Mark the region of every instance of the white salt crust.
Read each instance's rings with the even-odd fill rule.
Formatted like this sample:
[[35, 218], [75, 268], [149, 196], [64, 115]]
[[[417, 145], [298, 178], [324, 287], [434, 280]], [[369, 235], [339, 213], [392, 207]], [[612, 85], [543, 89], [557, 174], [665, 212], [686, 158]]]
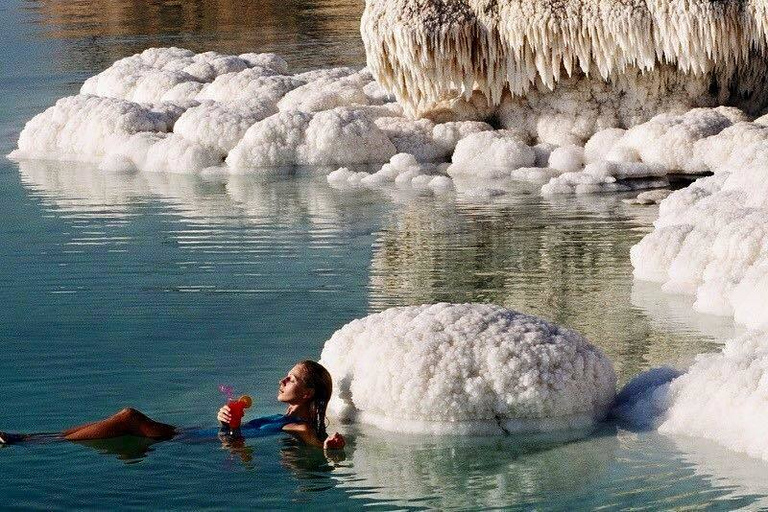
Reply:
[[697, 356], [696, 362], [682, 375], [670, 369], [655, 369], [636, 377], [618, 394], [617, 405], [611, 413], [623, 420], [640, 427], [655, 428], [666, 434], [681, 434], [709, 439], [735, 451], [768, 461], [768, 357], [768, 331], [755, 330], [728, 341], [721, 352]]
[[346, 421], [352, 420], [392, 431], [417, 433], [493, 435], [521, 431], [535, 432], [588, 427], [604, 417], [615, 395], [616, 378], [612, 365], [602, 352], [576, 333], [537, 318], [490, 304], [440, 304], [394, 308], [353, 321], [338, 330], [325, 344], [321, 359], [334, 378], [335, 388], [329, 407], [330, 413]]
[[690, 186], [672, 193], [660, 203], [659, 217], [654, 224], [655, 229], [632, 248], [630, 255], [636, 278], [661, 283], [665, 292], [695, 295], [694, 309], [701, 312], [734, 317], [736, 321], [750, 328], [768, 327], [768, 300], [765, 293], [768, 285], [768, 222], [768, 142], [765, 129], [758, 123], [739, 122], [710, 137], [702, 139], [693, 144], [692, 159], [714, 172], [714, 176], [699, 179]]
[[[670, 92], [649, 79], [637, 82], [635, 92], [618, 94], [607, 86], [565, 78], [556, 91], [530, 91], [525, 100], [507, 97], [494, 118], [506, 128], [496, 129], [483, 121], [455, 121], [469, 112], [469, 104], [454, 104], [433, 118], [410, 119], [372, 77], [370, 69], [331, 68], [290, 75], [285, 61], [275, 54], [226, 55], [210, 52], [199, 54], [177, 48], [154, 48], [118, 61], [103, 72], [87, 80], [77, 96], [65, 98], [27, 123], [11, 157], [90, 161], [107, 171], [144, 171], [200, 173], [215, 167], [218, 174], [271, 173], [297, 166], [341, 168], [363, 164], [381, 164], [398, 154], [409, 154], [418, 164], [389, 162], [377, 172], [361, 171], [337, 172], [327, 181], [341, 190], [365, 188], [440, 195], [455, 192], [478, 200], [517, 191], [540, 192], [545, 195], [602, 193], [668, 186], [668, 173], [704, 173], [760, 157], [760, 150], [745, 155], [744, 147], [758, 147], [768, 134], [764, 117], [751, 123], [745, 113], [733, 107], [687, 108], [689, 98], [705, 92], [689, 86]], [[673, 110], [653, 116], [663, 106]]]
[[745, 103], [757, 109], [766, 103], [764, 50], [768, 31], [765, 1], [723, 2], [712, 0], [692, 0], [687, 2], [632, 0], [619, 1], [567, 0], [556, 2], [529, 2], [518, 0], [445, 2], [438, 0], [367, 0], [360, 26], [371, 72], [386, 89], [393, 92], [410, 113], [421, 114], [443, 108], [444, 104], [463, 96], [470, 104], [476, 95], [482, 96], [484, 105], [499, 106], [508, 94], [525, 98], [531, 91], [556, 89], [570, 77], [590, 77], [589, 82], [610, 83], [618, 90], [632, 92], [638, 82], [653, 83], [658, 91], [717, 83], [717, 102], [746, 97]]

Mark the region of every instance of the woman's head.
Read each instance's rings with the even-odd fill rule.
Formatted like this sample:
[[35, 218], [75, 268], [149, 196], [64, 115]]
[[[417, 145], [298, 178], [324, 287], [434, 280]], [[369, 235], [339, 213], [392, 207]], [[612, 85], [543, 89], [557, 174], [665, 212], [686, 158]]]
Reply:
[[295, 406], [308, 405], [311, 409], [315, 429], [321, 441], [326, 437], [325, 424], [326, 409], [332, 393], [332, 378], [328, 371], [316, 361], [306, 360], [296, 364], [280, 382], [277, 398], [282, 402]]

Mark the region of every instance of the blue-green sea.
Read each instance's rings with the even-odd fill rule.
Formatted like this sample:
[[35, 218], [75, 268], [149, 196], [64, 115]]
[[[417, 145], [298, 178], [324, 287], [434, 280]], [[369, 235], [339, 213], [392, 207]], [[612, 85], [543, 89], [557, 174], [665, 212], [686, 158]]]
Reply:
[[[158, 420], [182, 426], [214, 425], [223, 382], [255, 397], [256, 415], [282, 412], [274, 397], [278, 381], [298, 359], [318, 358], [325, 339], [348, 321], [391, 306], [437, 302], [490, 302], [538, 315], [580, 331], [610, 355], [622, 384], [644, 369], [664, 365], [685, 368], [697, 354], [715, 350], [736, 331], [730, 320], [693, 313], [689, 299], [661, 294], [655, 285], [633, 283], [628, 251], [651, 227], [657, 208], [632, 206], [611, 195], [553, 201], [526, 194], [478, 204], [459, 199], [392, 198], [378, 193], [343, 194], [310, 169], [279, 179], [238, 176], [227, 181], [151, 173], [106, 174], [81, 163], [17, 162], [1, 159], [0, 178], [0, 431], [47, 432], [106, 416], [125, 406], [135, 406]], [[0, 448], [0, 509], [222, 509], [538, 509], [758, 509], [768, 507], [768, 465], [703, 440], [627, 430], [611, 423], [579, 438], [440, 438], [389, 434], [375, 429], [332, 424], [350, 439], [344, 452], [330, 457], [280, 436], [231, 444], [218, 441], [147, 443], [132, 439], [87, 443], [53, 442]], [[24, 122], [118, 59], [156, 45], [233, 53], [274, 51], [284, 56], [295, 72], [335, 65], [364, 66], [365, 56], [357, 28], [363, 4], [357, 0], [221, 1], [44, 1], [0, 0], [0, 152], [12, 151]]]

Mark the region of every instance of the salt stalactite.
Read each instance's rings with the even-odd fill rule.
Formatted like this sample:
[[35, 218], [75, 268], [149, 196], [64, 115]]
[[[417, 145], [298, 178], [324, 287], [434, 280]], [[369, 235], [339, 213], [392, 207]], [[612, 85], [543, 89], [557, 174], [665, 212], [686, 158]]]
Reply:
[[515, 431], [535, 432], [587, 428], [604, 417], [615, 395], [616, 378], [612, 364], [602, 352], [577, 333], [535, 317], [491, 305], [442, 303], [429, 305], [394, 308], [349, 323], [337, 331], [325, 344], [320, 360], [335, 378], [334, 394], [328, 408], [336, 416], [392, 431], [446, 434], [503, 434]]
[[683, 86], [694, 78], [712, 89], [718, 103], [733, 101], [753, 112], [768, 102], [768, 95], [762, 85], [768, 75], [765, 56], [768, 28], [768, 4], [763, 0], [731, 1], [707, 0], [608, 0], [566, 0], [555, 2], [536, 0], [367, 0], [360, 26], [370, 68], [377, 80], [388, 90], [392, 91], [410, 114], [421, 116], [460, 96], [470, 100], [477, 91], [493, 106], [500, 105], [506, 92], [523, 97], [531, 91], [556, 88], [563, 79], [582, 76], [599, 81], [611, 81], [624, 91], [624, 77], [639, 74], [643, 83], [654, 83], [661, 89], [671, 84]]

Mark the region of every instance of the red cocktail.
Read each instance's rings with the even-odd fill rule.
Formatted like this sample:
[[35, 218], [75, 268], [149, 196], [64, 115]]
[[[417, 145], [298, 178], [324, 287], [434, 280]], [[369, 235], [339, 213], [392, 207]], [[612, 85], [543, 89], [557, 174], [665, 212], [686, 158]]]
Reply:
[[230, 429], [240, 429], [242, 419], [244, 415], [244, 410], [252, 406], [251, 396], [245, 395], [236, 400], [228, 400], [228, 405], [230, 410], [231, 418], [229, 422]]

